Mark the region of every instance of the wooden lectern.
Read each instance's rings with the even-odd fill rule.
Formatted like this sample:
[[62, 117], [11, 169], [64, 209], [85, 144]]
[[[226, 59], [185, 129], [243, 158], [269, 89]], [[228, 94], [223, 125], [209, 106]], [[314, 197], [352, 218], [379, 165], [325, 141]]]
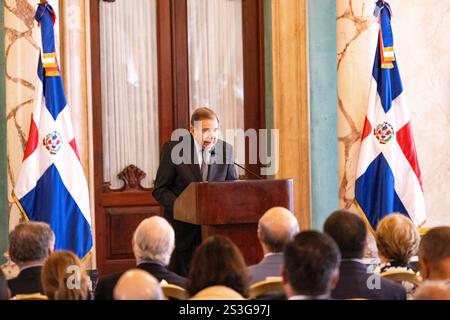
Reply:
[[176, 200], [174, 206], [174, 219], [201, 226], [203, 240], [212, 235], [218, 234], [226, 236], [232, 239], [242, 252], [248, 266], [257, 263], [262, 259], [262, 251], [257, 236], [257, 226], [259, 218], [270, 208], [279, 206], [287, 208], [293, 212], [293, 180], [247, 180], [220, 182], [192, 182]]

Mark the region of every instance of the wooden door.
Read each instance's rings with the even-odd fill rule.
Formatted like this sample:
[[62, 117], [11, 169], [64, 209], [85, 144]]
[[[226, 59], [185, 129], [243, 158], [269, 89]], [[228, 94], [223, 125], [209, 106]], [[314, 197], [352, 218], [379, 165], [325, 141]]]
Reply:
[[[122, 170], [116, 173], [123, 182], [121, 188], [112, 188], [109, 182], [105, 181], [104, 170], [105, 157], [102, 124], [105, 116], [102, 111], [102, 68], [106, 68], [105, 63], [101, 58], [100, 19], [99, 5], [102, 0], [90, 0], [91, 28], [92, 91], [93, 113], [94, 174], [95, 194], [95, 231], [97, 264], [100, 276], [127, 269], [135, 265], [131, 244], [132, 234], [142, 219], [156, 215], [162, 215], [162, 209], [151, 195], [152, 189], [143, 186], [141, 182], [147, 174], [145, 168], [140, 168], [131, 163], [124, 165]], [[170, 139], [173, 129], [189, 127], [189, 76], [187, 32], [187, 0], [156, 0], [156, 20], [158, 103], [159, 145]], [[265, 129], [264, 66], [264, 41], [263, 2], [259, 0], [242, 0], [244, 91], [245, 100], [244, 111], [245, 128]], [[247, 166], [251, 169], [258, 170], [259, 164]], [[107, 5], [114, 5], [114, 1], [109, 0]], [[128, 1], [132, 6], [134, 1]]]

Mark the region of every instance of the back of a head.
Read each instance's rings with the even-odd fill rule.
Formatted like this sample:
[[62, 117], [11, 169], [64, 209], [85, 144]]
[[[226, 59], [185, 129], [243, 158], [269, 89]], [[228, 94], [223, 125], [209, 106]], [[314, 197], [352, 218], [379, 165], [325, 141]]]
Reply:
[[450, 276], [450, 226], [442, 226], [440, 227], [436, 227], [431, 229], [422, 237], [419, 248], [419, 256], [420, 264], [426, 263], [436, 273], [442, 275], [443, 279], [441, 280], [447, 280]]
[[205, 240], [197, 249], [191, 262], [188, 279], [187, 289], [190, 295], [194, 295], [205, 288], [216, 285], [226, 286], [238, 292], [243, 296], [248, 296], [249, 279], [245, 262], [241, 253], [235, 244], [231, 240], [226, 237], [220, 236], [212, 236]]
[[10, 296], [6, 278], [2, 270], [0, 268], [0, 300], [8, 300]]
[[426, 281], [420, 285], [416, 291], [414, 295], [414, 300], [450, 300], [450, 284], [445, 281]]
[[306, 231], [299, 234], [290, 242], [285, 247], [284, 254], [283, 275], [295, 294], [316, 296], [320, 295], [329, 294], [332, 288], [333, 276], [338, 274], [338, 270], [341, 258], [338, 246], [332, 238], [326, 234], [315, 231]]
[[20, 266], [21, 265], [29, 262], [42, 261], [48, 257], [49, 251], [53, 250], [53, 248], [55, 237], [53, 232], [48, 224], [41, 222], [24, 222], [17, 225], [9, 235], [9, 253], [12, 260], [14, 262]]
[[80, 259], [73, 253], [69, 251], [56, 251], [50, 255], [46, 261], [42, 270], [41, 279], [42, 285], [45, 295], [51, 300], [86, 300], [88, 297], [88, 278], [86, 272], [83, 270]]
[[258, 227], [260, 240], [266, 247], [269, 252], [282, 252], [286, 243], [293, 239], [295, 235], [299, 232], [299, 227], [298, 222], [292, 212], [285, 208], [281, 207], [275, 207], [270, 209], [260, 218]]
[[397, 262], [408, 263], [411, 257], [415, 255], [417, 252], [420, 240], [420, 236], [413, 222], [407, 217], [401, 214], [395, 213], [383, 218], [379, 223], [376, 230], [376, 241], [379, 254], [388, 260]]
[[156, 278], [147, 272], [143, 270], [137, 269], [133, 269], [126, 272], [121, 276], [114, 289], [114, 300], [163, 300], [164, 296], [161, 288], [159, 283]]
[[330, 215], [325, 222], [323, 228], [325, 233], [331, 236], [337, 244], [339, 248], [343, 258], [362, 258], [364, 255], [367, 236], [367, 228], [363, 220], [358, 215], [346, 210], [337, 210]]
[[142, 221], [137, 228], [133, 236], [133, 250], [136, 260], [141, 261], [153, 261], [168, 265], [170, 260], [171, 255], [174, 249], [175, 235], [173, 228], [165, 219], [157, 216], [153, 216]]

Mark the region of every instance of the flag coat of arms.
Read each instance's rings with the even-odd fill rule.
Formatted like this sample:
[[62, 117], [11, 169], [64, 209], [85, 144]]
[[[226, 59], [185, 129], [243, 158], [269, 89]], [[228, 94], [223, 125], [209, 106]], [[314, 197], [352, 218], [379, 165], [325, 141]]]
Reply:
[[88, 255], [92, 247], [91, 223], [88, 188], [77, 150], [71, 119], [70, 109], [67, 105], [56, 54], [54, 32], [53, 26], [56, 18], [53, 8], [47, 2], [41, 1], [36, 12], [35, 18], [41, 27], [42, 47], [38, 65], [38, 78], [35, 96], [34, 106], [28, 139], [21, 169], [13, 194], [13, 198], [27, 220], [45, 222], [50, 225], [55, 234], [55, 250], [69, 250], [75, 253], [83, 260]]
[[373, 68], [369, 104], [362, 135], [361, 147], [358, 161], [355, 186], [355, 204], [366, 219], [374, 231], [379, 221], [385, 216], [394, 212], [402, 213], [407, 216], [418, 226], [422, 225], [426, 218], [424, 197], [421, 177], [410, 120], [403, 93], [403, 88], [395, 55], [391, 22], [392, 11], [386, 1], [377, 1], [375, 15], [378, 19], [380, 27], [378, 44]]

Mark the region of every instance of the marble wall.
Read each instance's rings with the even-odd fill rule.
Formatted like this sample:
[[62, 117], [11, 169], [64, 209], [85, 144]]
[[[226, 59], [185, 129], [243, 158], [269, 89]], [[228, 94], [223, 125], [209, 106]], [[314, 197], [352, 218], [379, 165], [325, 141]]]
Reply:
[[[393, 14], [392, 22], [397, 60], [400, 70], [411, 118], [418, 157], [421, 170], [427, 210], [427, 221], [425, 225], [429, 227], [443, 224], [450, 225], [450, 197], [447, 196], [450, 190], [450, 125], [450, 43], [447, 38], [450, 28], [450, 0], [416, 0], [402, 1], [390, 0]], [[369, 86], [377, 40], [378, 26], [373, 16], [374, 0], [337, 0], [337, 33], [339, 149], [339, 198], [341, 207], [352, 208], [354, 193], [354, 183], [360, 143], [361, 132], [368, 103]]]
[[[7, 130], [7, 159], [9, 223], [10, 230], [21, 220], [20, 212], [10, 196], [19, 173], [26, 144], [32, 114], [35, 84], [37, 80], [36, 70], [40, 47], [40, 31], [34, 19], [37, 1], [31, 0], [5, 0], [4, 6], [5, 55], [6, 63], [6, 108]], [[89, 124], [87, 74], [86, 25], [86, 0], [50, 0], [49, 2], [55, 10], [58, 17], [55, 26], [56, 45], [67, 98], [72, 108], [72, 119], [78, 148], [86, 176], [89, 177], [89, 152], [90, 148], [88, 132]], [[6, 272], [15, 272], [12, 268], [6, 268]]]

